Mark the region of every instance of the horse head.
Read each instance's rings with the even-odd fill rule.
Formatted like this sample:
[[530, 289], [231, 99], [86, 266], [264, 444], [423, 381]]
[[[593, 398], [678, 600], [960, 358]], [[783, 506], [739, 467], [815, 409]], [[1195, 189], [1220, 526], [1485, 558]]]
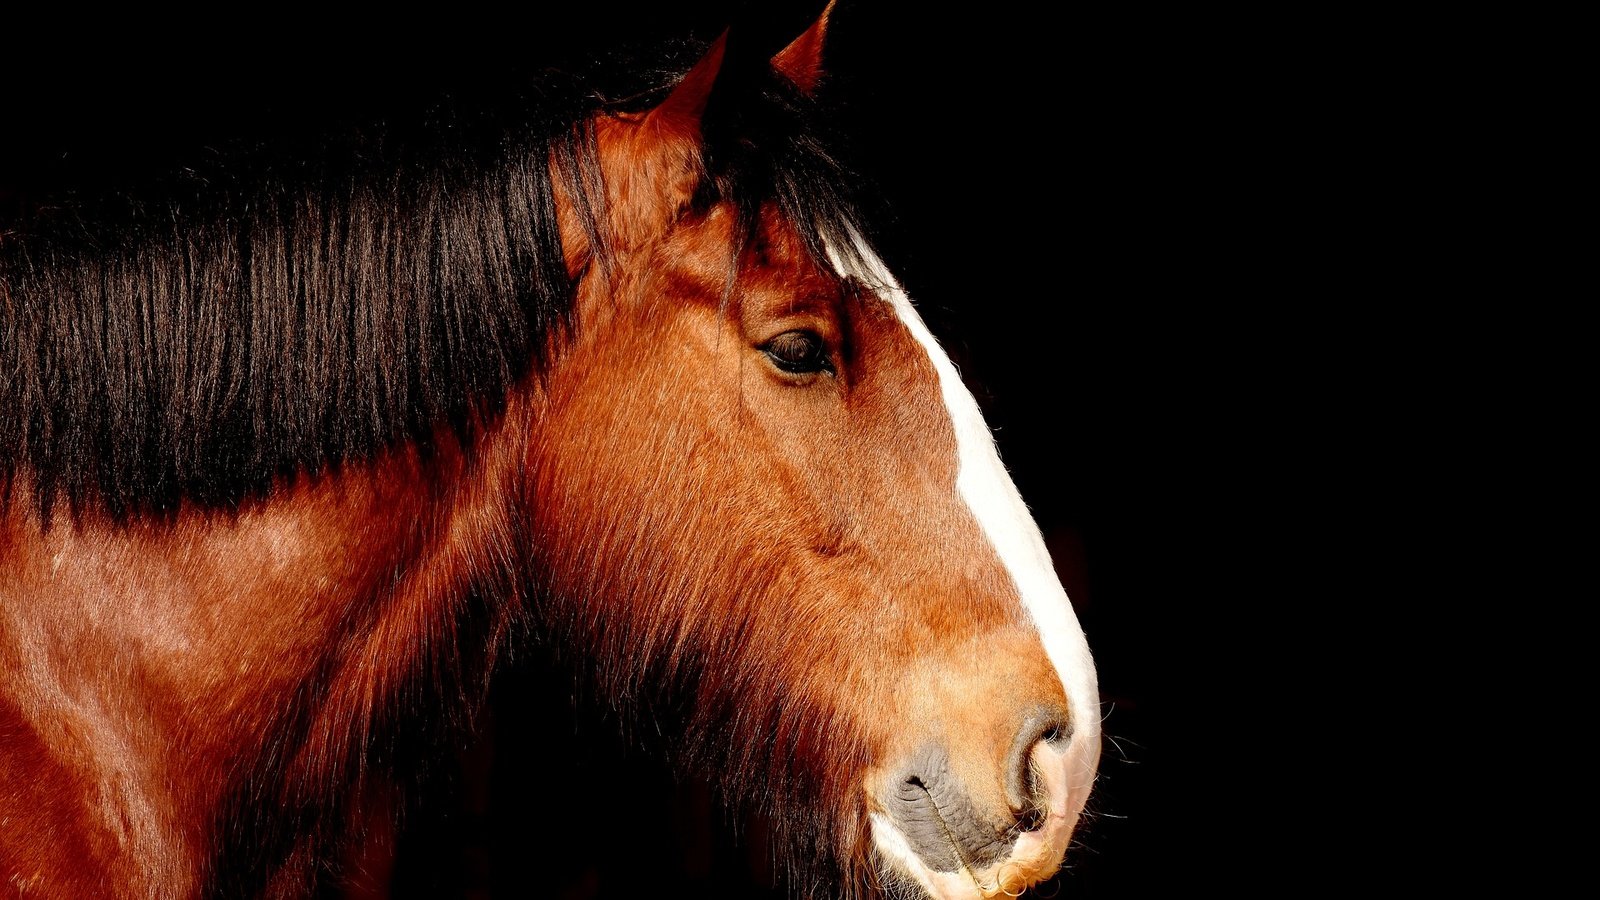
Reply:
[[603, 690], [646, 718], [682, 727], [681, 761], [718, 772], [734, 800], [769, 813], [797, 857], [821, 853], [851, 885], [912, 884], [939, 898], [1013, 895], [1057, 871], [1094, 778], [1100, 747], [1097, 689], [1091, 657], [1038, 530], [1000, 460], [974, 398], [854, 222], [834, 208], [836, 165], [770, 120], [742, 133], [756, 102], [803, 110], [820, 73], [826, 14], [787, 48], [750, 66], [725, 34], [662, 102], [645, 111], [595, 121], [596, 178], [568, 173], [561, 219], [569, 267], [579, 279], [573, 329], [539, 385], [525, 467], [543, 615], [591, 652]]

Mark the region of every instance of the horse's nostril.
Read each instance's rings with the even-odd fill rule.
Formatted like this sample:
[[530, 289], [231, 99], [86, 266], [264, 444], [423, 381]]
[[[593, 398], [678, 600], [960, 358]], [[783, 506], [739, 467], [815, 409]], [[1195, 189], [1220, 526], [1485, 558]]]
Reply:
[[1044, 823], [1049, 799], [1034, 770], [1034, 750], [1039, 745], [1064, 745], [1071, 740], [1072, 726], [1065, 710], [1051, 707], [1037, 710], [1025, 719], [1008, 757], [1008, 795], [1017, 819], [1017, 829], [1025, 832], [1038, 830]]

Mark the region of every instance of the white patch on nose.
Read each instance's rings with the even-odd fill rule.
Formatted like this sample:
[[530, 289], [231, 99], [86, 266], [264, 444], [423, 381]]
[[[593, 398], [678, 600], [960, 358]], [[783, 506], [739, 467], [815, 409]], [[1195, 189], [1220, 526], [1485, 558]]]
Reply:
[[1100, 747], [1099, 697], [1095, 670], [1085, 637], [1054, 568], [1042, 535], [1002, 462], [977, 402], [912, 305], [909, 298], [879, 258], [858, 241], [859, 254], [868, 271], [855, 272], [830, 250], [836, 270], [845, 275], [855, 275], [878, 289], [879, 296], [891, 304], [910, 333], [922, 345], [938, 374], [942, 396], [951, 418], [957, 440], [959, 459], [957, 488], [1012, 579], [1068, 696], [1074, 731], [1070, 765], [1075, 817], [1092, 784]]

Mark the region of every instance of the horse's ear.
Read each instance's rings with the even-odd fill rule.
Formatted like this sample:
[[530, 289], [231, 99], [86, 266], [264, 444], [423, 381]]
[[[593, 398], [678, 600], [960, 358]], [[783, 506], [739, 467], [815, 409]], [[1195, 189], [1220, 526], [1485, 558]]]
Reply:
[[737, 123], [739, 117], [722, 118], [714, 107], [733, 106], [745, 100], [744, 90], [762, 83], [763, 72], [768, 65], [809, 94], [819, 79], [823, 39], [832, 5], [831, 1], [809, 28], [774, 55], [773, 28], [724, 31], [661, 103], [649, 111], [615, 146], [627, 162], [618, 164], [609, 177], [608, 199], [615, 238], [625, 245], [659, 233], [691, 199], [704, 174], [698, 157], [708, 122]]
[[772, 58], [773, 68], [807, 94], [813, 93], [821, 76], [824, 39], [836, 0], [830, 0], [815, 22], [803, 33]]
[[[658, 123], [670, 122], [680, 125], [698, 125], [716, 89], [719, 76], [723, 74], [730, 32], [725, 30], [710, 47], [705, 54], [674, 88], [668, 97], [649, 114]], [[807, 94], [813, 92], [821, 76], [824, 39], [835, 0], [829, 0], [815, 21], [801, 34], [771, 58], [771, 66]], [[741, 57], [746, 64], [760, 64], [750, 59], [748, 51]]]
[[728, 32], [724, 31], [709, 48], [705, 54], [674, 88], [668, 97], [650, 113], [651, 119], [657, 122], [667, 122], [698, 126], [713, 92], [722, 67], [727, 45]]

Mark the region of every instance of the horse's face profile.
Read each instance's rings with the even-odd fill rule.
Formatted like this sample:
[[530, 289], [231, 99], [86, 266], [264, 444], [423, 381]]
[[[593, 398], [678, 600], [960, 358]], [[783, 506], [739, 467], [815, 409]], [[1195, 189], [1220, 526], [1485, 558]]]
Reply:
[[[826, 14], [782, 52], [719, 41], [679, 82], [608, 100], [582, 86], [576, 107], [512, 111], [513, 125], [432, 116], [333, 158], [224, 171], [160, 186], [159, 198], [40, 216], [36, 233], [1, 236], [0, 377], [0, 882], [39, 897], [317, 897], [362, 874], [351, 855], [400, 804], [485, 704], [490, 676], [530, 629], [573, 661], [600, 700], [663, 739], [679, 767], [712, 778], [734, 808], [770, 823], [777, 860], [796, 892], [966, 900], [1018, 894], [1058, 871], [1094, 780], [1101, 745], [1095, 668], [1041, 536], [999, 459], [975, 400], [873, 248], [814, 119]], [[624, 824], [596, 840], [637, 841]]]
[[[1038, 535], [998, 459], [975, 403], [895, 283], [869, 253], [831, 253], [823, 265], [773, 203], [764, 204], [746, 226], [729, 202], [697, 206], [693, 74], [671, 100], [650, 114], [604, 121], [598, 136], [616, 257], [592, 268], [579, 287], [577, 329], [544, 382], [527, 463], [537, 562], [556, 614], [602, 663], [606, 692], [619, 697], [672, 698], [689, 736], [685, 754], [722, 773], [734, 795], [766, 799], [790, 829], [825, 834], [839, 858], [861, 864], [857, 876], [919, 883], [942, 898], [1013, 893], [1055, 872], [1092, 783], [1100, 748], [1093, 667]], [[637, 190], [627, 173], [651, 171], [650, 190]]]

